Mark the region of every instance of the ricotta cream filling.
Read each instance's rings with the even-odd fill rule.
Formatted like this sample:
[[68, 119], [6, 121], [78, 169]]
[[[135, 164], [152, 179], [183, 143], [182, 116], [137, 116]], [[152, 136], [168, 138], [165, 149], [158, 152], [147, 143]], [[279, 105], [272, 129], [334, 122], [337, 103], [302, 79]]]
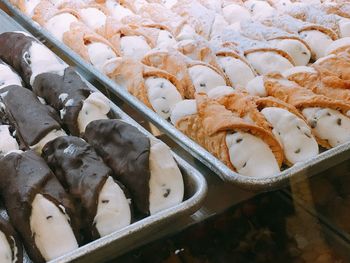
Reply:
[[5, 87], [12, 85], [17, 85], [22, 86], [22, 81], [19, 75], [12, 70], [9, 66], [0, 63], [0, 90]]
[[0, 262], [5, 263], [16, 263], [16, 262], [14, 258], [13, 260], [11, 247], [7, 239], [5, 234], [1, 231], [0, 232]]
[[151, 50], [151, 48], [143, 37], [139, 36], [125, 36], [121, 38], [120, 43], [121, 49], [123, 56], [132, 57], [139, 60], [143, 58], [147, 52]]
[[15, 138], [10, 134], [9, 127], [8, 125], [0, 125], [0, 156], [3, 155], [5, 155], [12, 152], [12, 151], [16, 151], [19, 150], [19, 146]]
[[293, 64], [287, 59], [275, 52], [267, 51], [264, 52], [260, 51], [262, 52], [256, 52], [248, 54], [246, 57], [258, 74], [263, 75], [273, 72], [282, 72], [288, 69], [293, 67]]
[[49, 19], [45, 25], [45, 28], [51, 33], [60, 41], [62, 42], [64, 33], [70, 30], [70, 26], [73, 22], [77, 22], [78, 20], [75, 16], [69, 13], [63, 13], [56, 15]]
[[316, 60], [326, 55], [326, 51], [328, 47], [332, 44], [333, 40], [327, 35], [319, 31], [315, 30], [306, 30], [308, 31], [303, 31], [300, 33], [300, 37], [308, 44], [314, 54], [313, 58]]
[[170, 119], [173, 125], [176, 125], [177, 122], [184, 117], [192, 115], [197, 114], [197, 107], [196, 100], [192, 99], [190, 100], [184, 100], [177, 103], [174, 107], [173, 112], [172, 110]]
[[206, 66], [202, 65], [196, 65], [189, 68], [188, 71], [195, 88], [196, 92], [203, 92], [207, 93], [212, 89], [218, 86], [225, 86], [226, 82], [224, 78], [219, 74], [212, 69]]
[[88, 45], [87, 48], [91, 64], [97, 68], [98, 70], [102, 71], [106, 63], [113, 59], [117, 57], [116, 53], [112, 50], [113, 49], [104, 43], [96, 42]]

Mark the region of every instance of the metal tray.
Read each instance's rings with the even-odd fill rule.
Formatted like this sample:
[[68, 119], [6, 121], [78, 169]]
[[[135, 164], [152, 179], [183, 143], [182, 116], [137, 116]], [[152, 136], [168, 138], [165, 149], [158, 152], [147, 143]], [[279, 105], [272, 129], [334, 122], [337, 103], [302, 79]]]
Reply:
[[[114, 233], [83, 246], [76, 250], [50, 262], [54, 263], [75, 262], [103, 262], [113, 258], [151, 239], [154, 234], [167, 224], [173, 220], [182, 218], [190, 215], [199, 209], [206, 195], [207, 189], [206, 181], [202, 175], [185, 161], [177, 155], [173, 153], [183, 175], [185, 186], [185, 196], [184, 201], [180, 204], [138, 221]], [[8, 31], [18, 31], [24, 29], [5, 13], [0, 8], [0, 33]], [[135, 126], [142, 132], [149, 136], [153, 136], [138, 124], [112, 102], [110, 101], [111, 109], [116, 118], [122, 119]], [[91, 89], [96, 90], [97, 89], [87, 82]], [[27, 257], [25, 262], [31, 262]]]
[[257, 177], [247, 177], [234, 172], [205, 149], [176, 129], [175, 127], [155, 113], [129, 93], [122, 87], [97, 70], [90, 64], [86, 62], [77, 54], [63, 43], [59, 41], [50, 33], [28, 17], [15, 7], [7, 0], [0, 0], [8, 9], [9, 11], [16, 19], [20, 23], [35, 36], [46, 41], [49, 45], [53, 47], [84, 71], [92, 78], [96, 79], [110, 91], [126, 102], [139, 112], [141, 112], [146, 119], [150, 121], [168, 136], [192, 155], [221, 177], [225, 181], [235, 184], [240, 187], [252, 191], [267, 191], [283, 187], [287, 184], [290, 178], [300, 179], [311, 176], [343, 161], [350, 158], [350, 142], [339, 146], [324, 152], [313, 158], [305, 162], [297, 164], [290, 168], [285, 170], [274, 176], [261, 178]]

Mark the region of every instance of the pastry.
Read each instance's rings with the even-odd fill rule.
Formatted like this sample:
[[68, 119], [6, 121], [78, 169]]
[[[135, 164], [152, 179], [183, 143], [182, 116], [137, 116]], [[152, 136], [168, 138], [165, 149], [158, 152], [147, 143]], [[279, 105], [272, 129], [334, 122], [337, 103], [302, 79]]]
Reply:
[[38, 156], [32, 151], [20, 153], [12, 153], [0, 159], [0, 189], [4, 204], [11, 221], [20, 235], [26, 250], [32, 260], [39, 263], [49, 261], [78, 248], [79, 236], [79, 222], [76, 215], [76, 211], [72, 201], [42, 158]]
[[44, 73], [37, 76], [33, 84], [33, 92], [38, 96], [42, 98], [59, 113], [60, 111], [60, 118], [63, 124], [69, 131], [73, 135], [78, 135], [84, 133], [86, 125], [92, 121], [98, 119], [107, 119], [107, 116], [110, 111], [109, 101], [99, 92], [93, 92], [75, 71], [70, 67], [65, 70], [63, 75], [52, 73]]
[[142, 133], [136, 128], [126, 122], [118, 120], [98, 120], [92, 122], [87, 126], [84, 137], [95, 149], [105, 162], [112, 170], [118, 180], [123, 183], [130, 193], [134, 205], [140, 215], [152, 215], [163, 210], [182, 202], [184, 195], [184, 184], [181, 172], [172, 156], [169, 148], [162, 142], [148, 137]]
[[89, 240], [98, 238], [114, 232], [130, 224], [131, 220], [131, 212], [129, 202], [118, 182], [114, 181], [112, 170], [108, 168], [90, 145], [80, 138], [71, 136], [64, 136], [47, 143], [43, 150], [42, 156], [45, 160], [63, 186], [76, 202], [80, 212], [80, 216], [85, 235]]
[[223, 106], [214, 100], [208, 99], [206, 95], [201, 94], [197, 94], [195, 100], [185, 100], [177, 104], [172, 113], [171, 121], [178, 129], [201, 145], [225, 164], [232, 169], [243, 175], [257, 177], [272, 176], [278, 173], [283, 159], [283, 152], [279, 143], [270, 132], [242, 119], [236, 114], [228, 110]]

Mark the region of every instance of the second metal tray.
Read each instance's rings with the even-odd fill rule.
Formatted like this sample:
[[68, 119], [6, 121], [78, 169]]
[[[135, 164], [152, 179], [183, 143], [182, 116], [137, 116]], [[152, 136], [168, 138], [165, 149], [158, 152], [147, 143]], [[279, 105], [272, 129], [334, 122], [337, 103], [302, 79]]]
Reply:
[[[185, 185], [185, 196], [184, 201], [180, 204], [138, 221], [114, 233], [94, 241], [83, 246], [72, 252], [52, 261], [53, 263], [76, 262], [104, 262], [124, 253], [139, 245], [152, 239], [154, 235], [167, 224], [173, 220], [183, 218], [190, 215], [199, 209], [206, 195], [207, 189], [206, 181], [202, 175], [185, 161], [173, 152], [173, 154], [182, 172]], [[23, 31], [24, 29], [5, 13], [0, 9], [0, 33], [8, 31]], [[119, 108], [114, 103], [110, 102], [111, 110], [115, 116], [133, 125], [148, 136], [153, 136], [138, 124]], [[88, 81], [87, 83], [91, 89], [96, 90]], [[25, 262], [31, 262], [27, 257]]]
[[288, 183], [290, 178], [296, 179], [308, 177], [335, 165], [345, 160], [350, 158], [350, 142], [344, 144], [326, 151], [307, 161], [297, 164], [292, 167], [285, 170], [274, 176], [268, 177], [247, 177], [234, 172], [205, 149], [179, 131], [167, 121], [163, 119], [130, 94], [122, 87], [111, 80], [88, 63], [63, 43], [59, 42], [52, 34], [38, 24], [22, 13], [7, 0], [0, 0], [0, 2], [4, 3], [14, 17], [27, 29], [35, 36], [46, 41], [79, 67], [89, 75], [92, 79], [96, 79], [109, 90], [133, 107], [162, 131], [166, 133], [169, 137], [186, 150], [226, 181], [237, 185], [245, 189], [255, 191], [266, 191], [280, 188]]

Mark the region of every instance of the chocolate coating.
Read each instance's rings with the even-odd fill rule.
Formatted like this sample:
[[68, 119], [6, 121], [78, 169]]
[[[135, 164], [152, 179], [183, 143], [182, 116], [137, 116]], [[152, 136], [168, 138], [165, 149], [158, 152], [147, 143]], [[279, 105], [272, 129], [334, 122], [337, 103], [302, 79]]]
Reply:
[[[78, 116], [83, 104], [83, 101], [91, 94], [91, 90], [75, 71], [72, 67], [65, 69], [63, 76], [53, 73], [42, 73], [35, 78], [33, 85], [33, 92], [38, 96], [44, 98], [47, 103], [52, 106], [55, 110], [59, 111], [65, 108], [65, 114], [62, 120], [63, 123], [68, 129], [72, 135], [79, 135], [79, 130], [77, 120]], [[60, 95], [65, 94], [64, 99], [60, 99]], [[69, 107], [64, 105], [69, 101]]]
[[6, 63], [12, 66], [15, 70], [22, 78], [29, 87], [30, 85], [30, 79], [32, 72], [30, 65], [30, 58], [28, 58], [28, 50], [33, 42], [37, 42], [34, 37], [27, 36], [21, 33], [15, 32], [6, 32], [1, 34], [0, 35], [0, 58]]
[[57, 130], [61, 129], [57, 113], [50, 107], [41, 103], [35, 95], [29, 90], [19, 86], [9, 86], [7, 94], [3, 98], [2, 100], [5, 106], [5, 110], [10, 122], [14, 125], [17, 132], [17, 136], [22, 144], [23, 144], [27, 147], [34, 145], [40, 141], [43, 137], [53, 130]]
[[4, 233], [8, 242], [10, 245], [12, 253], [12, 259], [16, 258], [18, 259], [13, 262], [16, 263], [22, 263], [23, 261], [23, 252], [22, 245], [16, 232], [12, 226], [9, 221], [5, 220], [4, 218], [0, 216], [0, 231]]
[[7, 154], [4, 158], [0, 159], [0, 191], [7, 211], [11, 221], [21, 236], [27, 252], [34, 262], [45, 262], [45, 261], [35, 244], [35, 241], [30, 228], [31, 206], [36, 194], [41, 194], [55, 204], [62, 210], [58, 205], [63, 206], [70, 219], [70, 223], [77, 239], [79, 243], [79, 228], [78, 219], [75, 213], [75, 208], [71, 199], [43, 159], [37, 155], [32, 151], [28, 151], [20, 154], [16, 153]]
[[71, 136], [64, 136], [47, 143], [43, 150], [42, 155], [57, 177], [62, 184], [76, 201], [78, 207], [80, 208], [84, 231], [87, 239], [98, 238], [99, 236], [93, 224], [94, 218], [96, 214], [99, 194], [104, 184], [109, 176], [112, 176], [112, 171], [97, 154], [92, 146], [80, 138]]
[[149, 215], [149, 199], [150, 191], [149, 187], [150, 173], [149, 165], [150, 145], [149, 138], [133, 126], [123, 121], [115, 120], [99, 120], [91, 122], [87, 127], [85, 131], [85, 138], [95, 149], [109, 167], [111, 167], [118, 180], [124, 184], [130, 193], [136, 208], [143, 215]]

